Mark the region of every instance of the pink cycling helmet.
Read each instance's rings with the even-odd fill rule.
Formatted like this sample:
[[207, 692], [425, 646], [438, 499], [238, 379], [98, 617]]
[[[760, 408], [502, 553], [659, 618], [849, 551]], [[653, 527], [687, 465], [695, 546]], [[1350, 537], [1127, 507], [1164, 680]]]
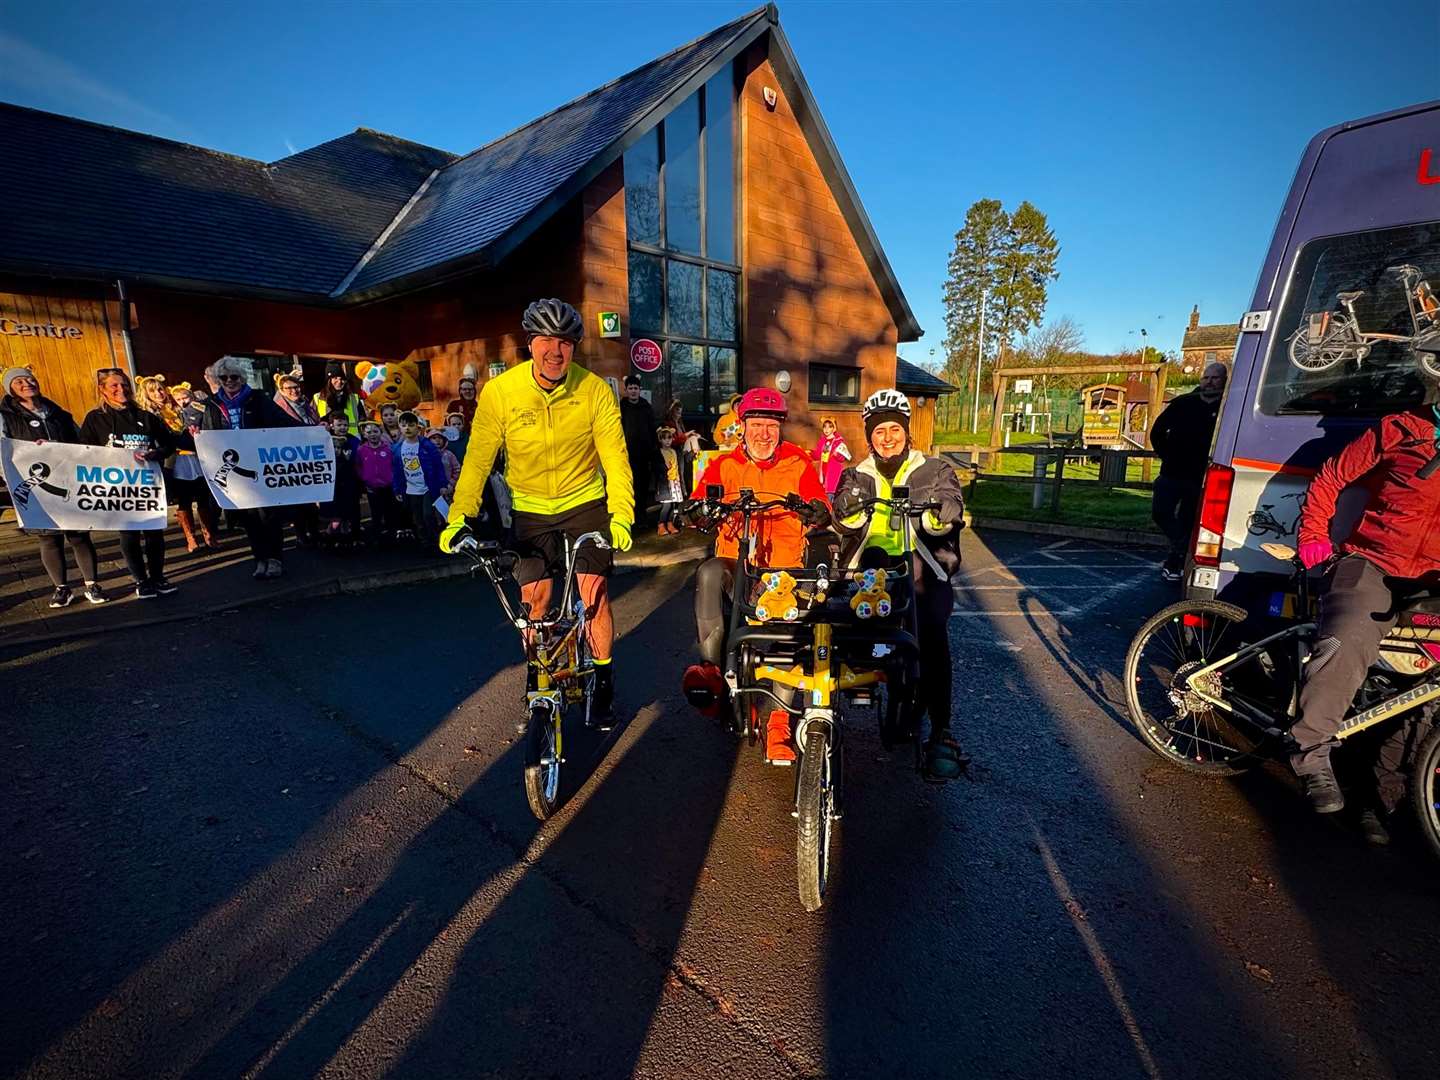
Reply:
[[784, 396], [777, 390], [767, 387], [755, 387], [746, 391], [736, 406], [736, 413], [742, 421], [753, 415], [757, 416], [772, 417], [783, 421], [788, 415], [788, 409]]

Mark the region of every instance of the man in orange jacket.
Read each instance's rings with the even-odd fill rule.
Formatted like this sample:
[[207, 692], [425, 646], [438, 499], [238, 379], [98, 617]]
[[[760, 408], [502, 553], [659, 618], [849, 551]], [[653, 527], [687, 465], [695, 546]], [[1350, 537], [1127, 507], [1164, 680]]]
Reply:
[[[751, 518], [756, 540], [754, 567], [794, 568], [805, 564], [805, 527], [829, 524], [830, 510], [823, 488], [804, 449], [781, 439], [781, 425], [789, 413], [783, 395], [772, 388], [759, 387], [747, 391], [735, 408], [743, 428], [741, 445], [711, 461], [697, 482], [692, 498], [701, 499], [712, 485], [723, 489], [725, 499], [734, 499], [742, 489], [750, 489], [758, 501], [765, 502], [796, 495], [804, 502], [801, 510], [773, 508]], [[688, 695], [697, 690], [717, 699], [726, 691], [720, 668], [724, 661], [727, 624], [724, 599], [733, 589], [734, 561], [741, 550], [743, 517], [735, 513], [720, 523], [713, 556], [697, 569], [695, 609], [699, 646], [704, 662], [686, 670], [684, 684]], [[795, 753], [789, 737], [789, 715], [776, 709], [767, 730], [767, 756], [773, 761], [794, 762]]]

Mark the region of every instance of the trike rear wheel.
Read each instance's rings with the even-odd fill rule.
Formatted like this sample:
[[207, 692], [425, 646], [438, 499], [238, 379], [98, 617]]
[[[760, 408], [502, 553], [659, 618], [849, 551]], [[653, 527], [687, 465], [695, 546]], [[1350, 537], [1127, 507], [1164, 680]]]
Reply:
[[1217, 777], [1236, 776], [1254, 766], [1262, 734], [1202, 697], [1200, 692], [1224, 699], [1233, 692], [1227, 674], [1210, 675], [1202, 687], [1191, 682], [1191, 675], [1243, 647], [1240, 626], [1245, 616], [1241, 610], [1216, 601], [1183, 601], [1159, 611], [1138, 630], [1127, 654], [1124, 672], [1127, 705], [1132, 722], [1145, 744], [1170, 763], [1193, 772]]

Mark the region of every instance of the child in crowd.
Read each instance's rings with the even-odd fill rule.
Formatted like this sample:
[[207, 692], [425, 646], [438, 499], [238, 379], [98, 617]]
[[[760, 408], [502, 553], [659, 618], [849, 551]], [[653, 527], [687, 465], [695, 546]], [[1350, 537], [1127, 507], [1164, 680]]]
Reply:
[[459, 412], [449, 412], [446, 417], [446, 434], [448, 442], [448, 448], [462, 465], [468, 445], [469, 432], [464, 414]]
[[371, 520], [372, 539], [383, 540], [392, 533], [397, 515], [397, 507], [393, 485], [395, 451], [385, 439], [383, 427], [378, 421], [370, 420], [361, 425], [364, 440], [356, 449], [353, 461], [357, 481], [368, 498]]
[[326, 538], [332, 545], [348, 547], [358, 535], [360, 527], [360, 496], [361, 486], [356, 469], [356, 454], [361, 444], [359, 439], [349, 434], [349, 415], [343, 411], [333, 410], [326, 414], [325, 425], [331, 434], [336, 466], [333, 499], [329, 502], [320, 504], [320, 512]]
[[440, 453], [433, 443], [420, 437], [421, 426], [417, 414], [407, 411], [399, 416], [401, 439], [394, 447], [392, 462], [394, 494], [402, 503], [414, 535], [425, 547], [437, 550], [434, 544], [438, 523], [434, 520], [433, 503], [446, 486], [448, 479]]
[[679, 519], [679, 508], [685, 497], [681, 477], [680, 457], [674, 446], [676, 431], [673, 427], [662, 426], [657, 429], [660, 456], [665, 468], [656, 483], [656, 497], [660, 507], [658, 535], [674, 534], [681, 531], [682, 525]]
[[448, 438], [447, 429], [431, 428], [426, 432], [426, 436], [440, 453], [447, 480], [446, 484], [440, 493], [442, 497], [448, 500], [453, 498], [455, 486], [459, 476], [461, 466], [459, 460], [448, 448]]
[[386, 440], [393, 445], [401, 439], [401, 434], [398, 417], [399, 413], [398, 407], [392, 403], [386, 403], [379, 408], [378, 418], [383, 430]]

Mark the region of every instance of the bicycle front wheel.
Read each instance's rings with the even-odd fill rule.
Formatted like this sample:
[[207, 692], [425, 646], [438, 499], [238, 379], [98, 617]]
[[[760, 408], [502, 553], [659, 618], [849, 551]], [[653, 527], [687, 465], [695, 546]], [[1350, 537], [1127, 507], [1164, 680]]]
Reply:
[[1348, 359], [1359, 359], [1362, 355], [1363, 341], [1347, 315], [1336, 313], [1331, 316], [1328, 328], [1318, 342], [1311, 342], [1304, 322], [1291, 338], [1288, 347], [1289, 359], [1294, 366], [1304, 371], [1315, 372], [1325, 371]]
[[808, 733], [802, 753], [797, 781], [797, 864], [799, 896], [805, 911], [813, 912], [820, 909], [828, 882], [829, 854], [835, 807], [835, 790], [829, 733], [817, 723]]
[[544, 704], [531, 707], [525, 734], [524, 783], [527, 800], [534, 816], [542, 822], [549, 819], [560, 804], [562, 762], [561, 723], [561, 712]]
[[[1236, 776], [1253, 767], [1263, 734], [1200, 695], [1230, 700], [1238, 691], [1227, 671], [1204, 676], [1203, 686], [1192, 681], [1193, 674], [1243, 647], [1240, 627], [1245, 615], [1242, 610], [1216, 601], [1183, 601], [1159, 611], [1138, 630], [1128, 652], [1124, 669], [1128, 711], [1137, 732], [1148, 747], [1172, 764], [1193, 772], [1217, 777]], [[1255, 678], [1264, 679], [1264, 673], [1256, 671]]]

